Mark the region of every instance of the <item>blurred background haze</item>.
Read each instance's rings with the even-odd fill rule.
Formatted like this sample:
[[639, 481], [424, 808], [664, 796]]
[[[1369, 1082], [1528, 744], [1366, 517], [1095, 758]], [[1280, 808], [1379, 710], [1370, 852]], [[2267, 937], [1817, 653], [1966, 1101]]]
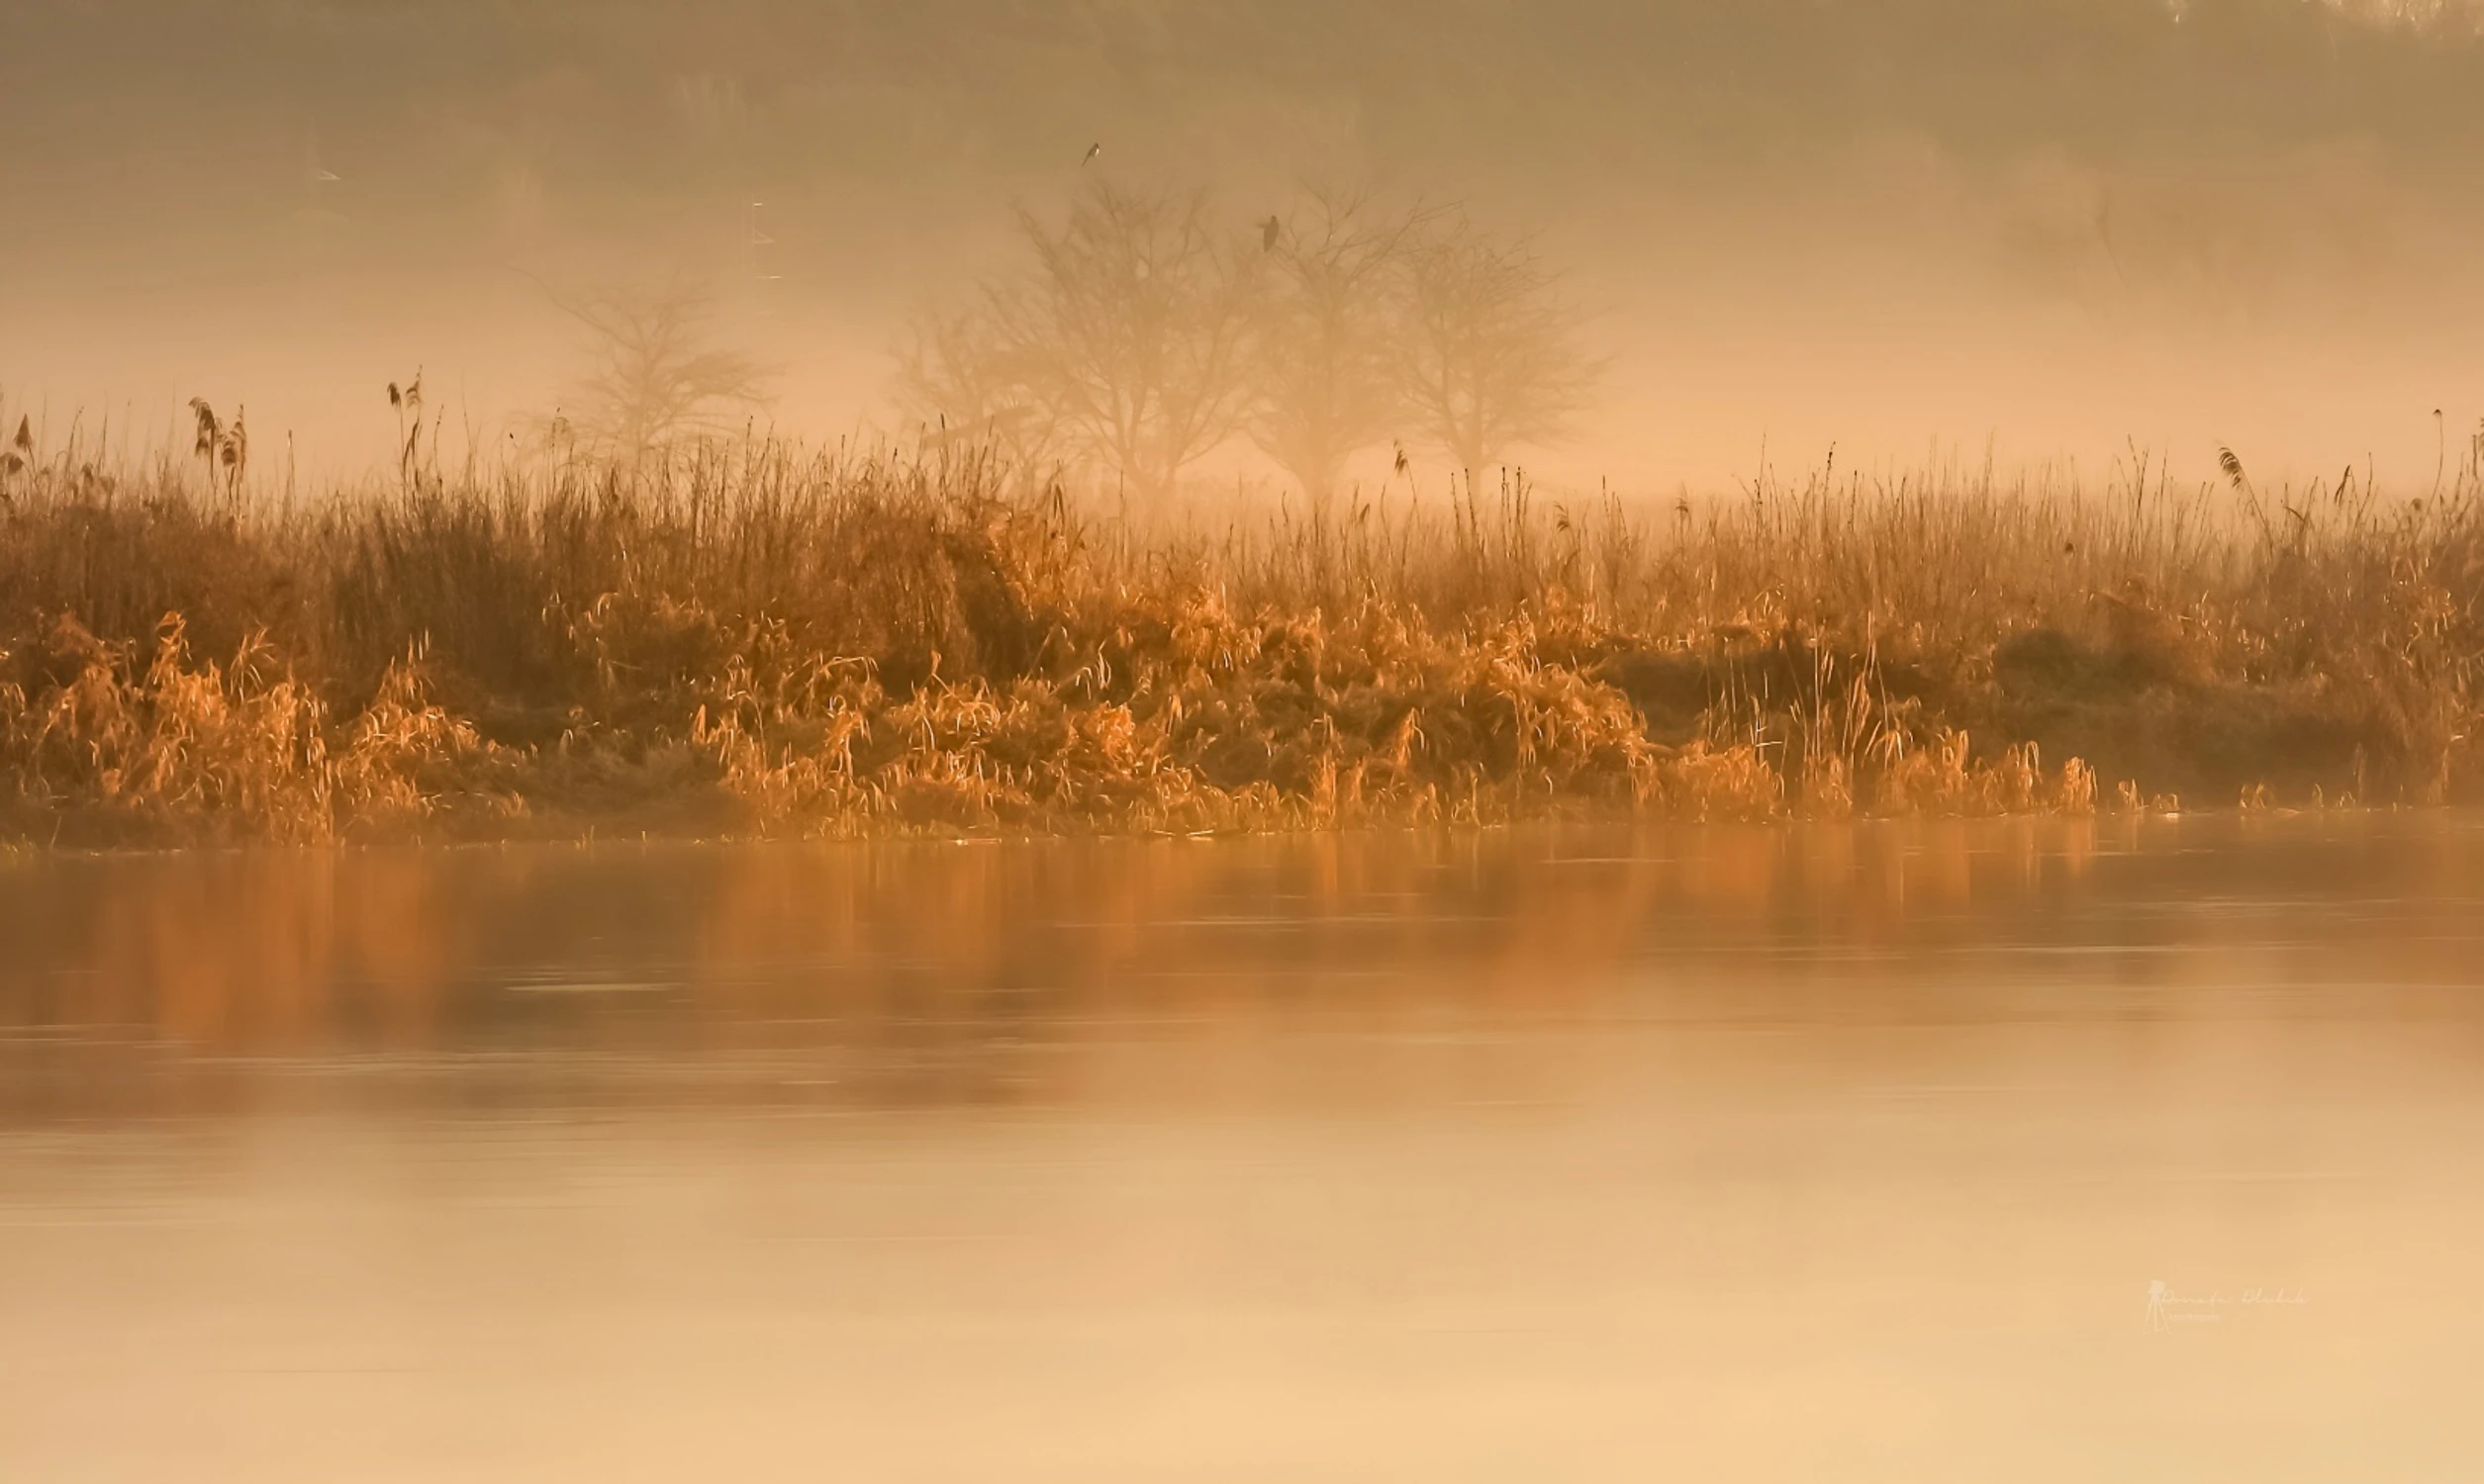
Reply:
[[[245, 405], [263, 450], [289, 431], [303, 467], [353, 473], [385, 462], [395, 424], [383, 389], [422, 370], [430, 404], [481, 444], [533, 427], [581, 373], [579, 325], [557, 303], [627, 286], [691, 285], [711, 299], [715, 339], [774, 370], [765, 417], [801, 436], [904, 431], [891, 359], [913, 324], [1022, 254], [1016, 210], [1054, 224], [1098, 177], [1138, 190], [1201, 190], [1233, 228], [1296, 209], [1306, 184], [1461, 207], [1483, 230], [1529, 240], [1578, 311], [1602, 379], [1573, 438], [1518, 457], [1556, 483], [1717, 488], [1769, 462], [1845, 464], [2074, 460], [2098, 482], [2134, 439], [2203, 476], [2229, 443], [2265, 479], [2373, 461], [2384, 484], [2423, 485], [2484, 407], [2484, 41], [2477, 7], [2264, 0], [1281, 0], [1241, 7], [1185, 0], [647, 3], [522, 0], [11, 0], [0, 29], [0, 389], [49, 427], [109, 417], [141, 444], [180, 431], [190, 396]], [[1238, 451], [1206, 474], [1272, 473]], [[1406, 431], [1417, 465], [1447, 459]]]

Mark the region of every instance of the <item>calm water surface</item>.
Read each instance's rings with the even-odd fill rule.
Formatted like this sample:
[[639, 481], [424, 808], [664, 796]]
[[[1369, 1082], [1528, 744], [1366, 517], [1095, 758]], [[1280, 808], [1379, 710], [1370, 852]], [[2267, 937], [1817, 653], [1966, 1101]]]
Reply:
[[2484, 818], [2381, 816], [1223, 842], [202, 855], [0, 863], [0, 1479], [11, 1481], [1346, 1480], [2476, 1480], [2484, 1458]]

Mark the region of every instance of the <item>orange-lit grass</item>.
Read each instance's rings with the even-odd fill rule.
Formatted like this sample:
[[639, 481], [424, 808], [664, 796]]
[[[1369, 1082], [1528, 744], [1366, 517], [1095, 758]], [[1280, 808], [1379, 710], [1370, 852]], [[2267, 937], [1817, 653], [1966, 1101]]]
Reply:
[[294, 505], [165, 464], [101, 473], [70, 450], [9, 472], [0, 493], [0, 836], [98, 843], [586, 833], [812, 834], [1295, 829], [1627, 812], [1693, 818], [2087, 810], [2119, 800], [2439, 801], [2473, 788], [2484, 580], [2475, 460], [2421, 501], [2386, 501], [2355, 481], [2265, 499], [2237, 470], [2230, 489], [2179, 491], [2135, 469], [2105, 492], [1963, 473], [1761, 484], [1709, 505], [1546, 502], [1515, 481], [1486, 498], [1395, 488], [1331, 509], [1164, 516], [1143, 536], [988, 458], [827, 453], [757, 443], [691, 447], [629, 467], [575, 459], [402, 478]]

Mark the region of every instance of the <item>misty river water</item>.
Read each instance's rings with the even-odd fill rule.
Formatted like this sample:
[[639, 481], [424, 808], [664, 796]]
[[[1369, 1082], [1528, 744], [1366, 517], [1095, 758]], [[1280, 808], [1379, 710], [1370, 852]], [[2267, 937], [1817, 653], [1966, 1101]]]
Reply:
[[14, 1481], [1343, 1480], [2443, 1480], [2484, 1477], [2484, 1283], [2470, 1266], [2484, 1190], [2484, 817], [2376, 814], [1136, 842], [215, 853], [0, 862], [0, 1478]]

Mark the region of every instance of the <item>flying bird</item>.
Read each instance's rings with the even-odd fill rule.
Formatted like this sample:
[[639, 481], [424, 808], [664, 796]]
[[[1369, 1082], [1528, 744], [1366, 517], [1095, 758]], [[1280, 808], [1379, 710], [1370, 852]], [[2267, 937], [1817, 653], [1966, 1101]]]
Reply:
[[1083, 157], [1081, 162], [1082, 168], [1091, 163], [1099, 155], [1102, 144], [1099, 141], [1093, 143]]
[[1261, 224], [1264, 251], [1272, 250], [1277, 243], [1281, 230], [1281, 224], [1278, 217], [1274, 214]]

